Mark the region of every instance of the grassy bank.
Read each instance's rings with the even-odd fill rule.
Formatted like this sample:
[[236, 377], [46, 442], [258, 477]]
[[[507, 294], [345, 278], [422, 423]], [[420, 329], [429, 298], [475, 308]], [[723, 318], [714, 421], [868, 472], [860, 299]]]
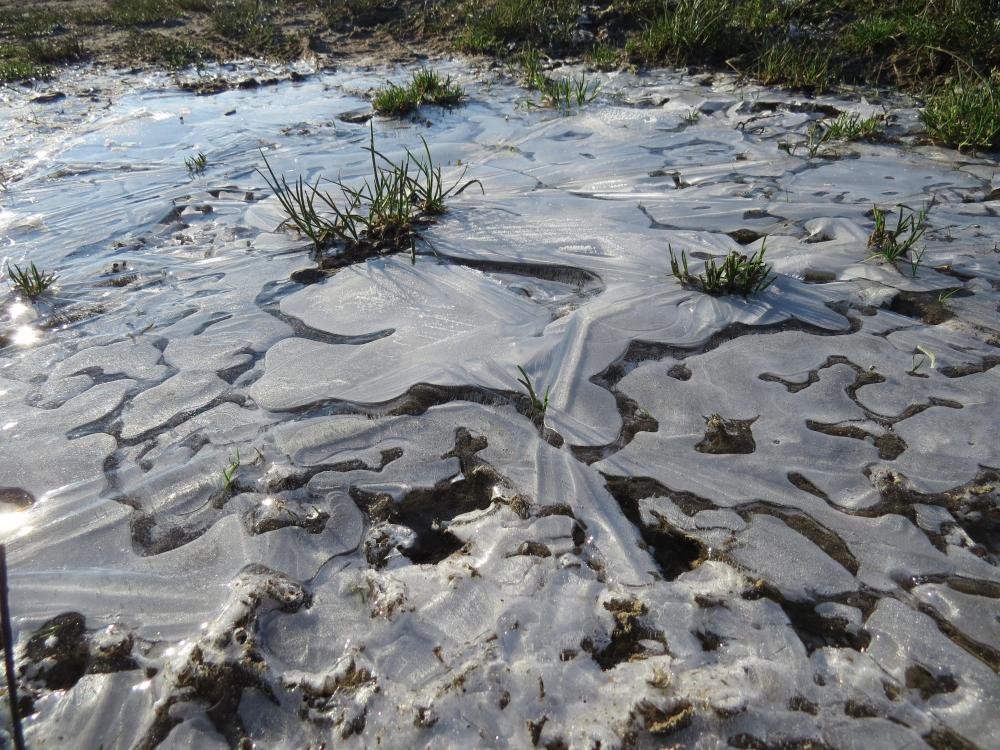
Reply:
[[927, 99], [925, 121], [933, 141], [964, 148], [1000, 148], [1000, 0], [676, 0], [607, 0], [584, 4], [575, 0], [168, 0], [116, 0], [89, 2], [0, 3], [0, 80], [42, 76], [57, 64], [91, 58], [120, 63], [179, 67], [203, 61], [249, 54], [287, 60], [308, 51], [321, 56], [400, 42], [508, 58], [531, 48], [554, 57], [582, 57], [597, 67], [680, 65], [734, 71], [759, 82], [819, 93], [843, 83], [898, 87]]

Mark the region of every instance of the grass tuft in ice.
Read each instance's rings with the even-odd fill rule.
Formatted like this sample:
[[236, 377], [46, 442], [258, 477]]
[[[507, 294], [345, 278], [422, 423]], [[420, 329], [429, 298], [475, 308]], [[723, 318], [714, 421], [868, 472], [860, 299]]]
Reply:
[[924, 254], [924, 250], [916, 251], [915, 246], [926, 231], [927, 208], [916, 212], [900, 205], [895, 228], [889, 229], [887, 223], [888, 212], [873, 206], [873, 213], [875, 225], [869, 237], [867, 245], [873, 251], [868, 260], [874, 260], [893, 265], [905, 259], [910, 261], [912, 275], [915, 276]]
[[584, 73], [579, 76], [555, 78], [548, 75], [543, 71], [539, 54], [536, 49], [527, 49], [517, 56], [516, 60], [520, 68], [520, 79], [525, 87], [540, 94], [540, 102], [529, 102], [534, 106], [554, 107], [566, 110], [574, 106], [581, 107], [595, 99], [600, 89], [600, 82], [588, 82]]
[[521, 375], [518, 379], [518, 383], [523, 386], [528, 396], [532, 413], [532, 418], [539, 423], [543, 422], [548, 407], [549, 401], [550, 388], [546, 388], [544, 396], [540, 399], [532, 381], [522, 366], [518, 366], [517, 368]]
[[822, 124], [829, 139], [849, 141], [871, 140], [878, 140], [885, 134], [886, 115], [878, 114], [863, 118], [859, 113], [841, 113], [841, 114], [831, 122]]
[[766, 247], [763, 243], [760, 250], [750, 256], [734, 251], [724, 258], [721, 265], [717, 265], [715, 259], [710, 259], [706, 262], [703, 273], [695, 275], [690, 272], [685, 252], [681, 251], [680, 262], [675, 256], [671, 246], [669, 248], [672, 274], [683, 285], [714, 296], [740, 294], [745, 298], [752, 294], [760, 292], [767, 288], [776, 279], [771, 274], [771, 266], [764, 262]]
[[566, 110], [574, 106], [581, 107], [595, 99], [599, 91], [600, 82], [587, 83], [586, 76], [582, 74], [578, 77], [553, 78], [543, 74], [538, 74], [529, 84], [529, 88], [539, 91], [542, 105]]
[[339, 180], [331, 182], [340, 190], [340, 198], [320, 189], [320, 178], [311, 184], [299, 177], [293, 185], [276, 175], [265, 156], [266, 175], [258, 170], [280, 202], [286, 216], [283, 226], [292, 226], [311, 240], [318, 254], [338, 243], [343, 244], [347, 257], [356, 259], [406, 250], [413, 252], [417, 237], [415, 226], [445, 212], [447, 198], [460, 194], [473, 185], [483, 188], [482, 183], [475, 179], [463, 181], [465, 171], [447, 188], [440, 167], [434, 164], [427, 141], [423, 140], [424, 156], [417, 156], [408, 150], [402, 162], [394, 162], [376, 149], [372, 129], [369, 144], [365, 149], [371, 156], [371, 175], [358, 184], [349, 185]]
[[382, 115], [401, 116], [409, 113], [422, 104], [431, 104], [441, 106], [452, 106], [460, 102], [464, 96], [464, 92], [449, 76], [445, 78], [433, 69], [423, 68], [413, 73], [410, 83], [406, 87], [391, 83], [375, 92], [373, 99], [373, 108]]
[[410, 88], [416, 92], [422, 102], [436, 105], [449, 106], [456, 104], [463, 98], [464, 94], [461, 88], [448, 76], [444, 78], [435, 70], [427, 68], [423, 68], [413, 73]]
[[222, 470], [223, 490], [227, 495], [233, 494], [236, 484], [236, 478], [240, 465], [240, 455], [237, 447], [234, 453], [226, 467]]
[[458, 195], [473, 185], [479, 186], [483, 195], [485, 192], [481, 180], [473, 179], [462, 182], [467, 171], [465, 166], [461, 174], [450, 187], [445, 189], [441, 166], [434, 166], [427, 141], [421, 137], [424, 148], [425, 159], [416, 158], [408, 151], [408, 156], [418, 175], [411, 182], [413, 192], [412, 197], [413, 202], [422, 213], [428, 216], [442, 215], [446, 209], [445, 200], [452, 195]]
[[957, 80], [940, 87], [931, 94], [921, 115], [930, 137], [933, 141], [965, 150], [990, 149], [1000, 149], [1000, 69], [994, 71], [992, 78], [981, 77], [973, 79], [966, 75], [959, 76]]
[[207, 166], [207, 157], [200, 151], [195, 157], [186, 157], [184, 160], [189, 176], [193, 177], [204, 173]]
[[403, 116], [413, 111], [421, 103], [408, 86], [404, 87], [390, 82], [384, 87], [376, 91], [372, 100], [373, 107], [379, 114], [395, 116]]
[[57, 277], [55, 273], [40, 271], [33, 262], [25, 270], [17, 265], [6, 265], [6, 271], [13, 290], [30, 300], [35, 301], [56, 281]]

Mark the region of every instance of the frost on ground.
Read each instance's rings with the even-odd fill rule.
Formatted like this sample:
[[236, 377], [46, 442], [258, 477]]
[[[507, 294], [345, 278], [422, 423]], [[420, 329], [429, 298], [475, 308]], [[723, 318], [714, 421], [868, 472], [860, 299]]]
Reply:
[[[86, 71], [58, 81], [70, 94], [54, 108], [5, 91], [3, 227], [6, 258], [60, 272], [56, 293], [32, 308], [5, 302], [0, 353], [0, 528], [11, 550], [12, 598], [28, 744], [34, 748], [544, 747], [549, 748], [993, 748], [1000, 689], [1000, 577], [998, 573], [1000, 186], [998, 162], [913, 145], [914, 111], [898, 110], [890, 144], [847, 143], [812, 158], [800, 143], [821, 112], [870, 110], [866, 101], [813, 99], [666, 74], [608, 78], [599, 102], [565, 115], [526, 107], [517, 88], [461, 73], [471, 102], [409, 122], [375, 121], [379, 148], [396, 157], [426, 136], [437, 161], [484, 181], [486, 197], [467, 190], [409, 254], [319, 273], [257, 173], [259, 145], [286, 175], [359, 177], [367, 168], [368, 127], [337, 118], [365, 107], [357, 92], [380, 82], [387, 71], [342, 71], [266, 89], [193, 97], [158, 79], [114, 81]], [[757, 296], [709, 297], [670, 277], [668, 244], [693, 263], [764, 244], [777, 281]], [[868, 259], [873, 207], [930, 207], [920, 263], [889, 266]], [[517, 380], [519, 364], [550, 402], [541, 431]], [[182, 156], [205, 152], [206, 175], [188, 177]]]

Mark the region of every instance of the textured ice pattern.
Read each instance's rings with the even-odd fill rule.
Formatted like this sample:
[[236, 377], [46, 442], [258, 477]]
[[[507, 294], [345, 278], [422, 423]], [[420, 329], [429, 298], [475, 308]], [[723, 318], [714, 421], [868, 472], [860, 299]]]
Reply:
[[[596, 103], [569, 115], [525, 107], [524, 91], [452, 63], [472, 99], [454, 111], [425, 110], [415, 122], [373, 121], [379, 148], [396, 157], [426, 138], [448, 174], [481, 178], [486, 192], [465, 191], [410, 255], [387, 257], [318, 276], [303, 241], [277, 227], [283, 217], [258, 173], [260, 146], [286, 175], [357, 177], [365, 172], [368, 126], [340, 118], [367, 107], [359, 92], [405, 71], [346, 71], [203, 98], [181, 92], [161, 77], [112, 79], [84, 70], [57, 81], [66, 98], [44, 105], [23, 90], [3, 89], [0, 215], [3, 259], [59, 270], [57, 292], [35, 310], [4, 300], [0, 347], [0, 533], [9, 545], [21, 688], [34, 705], [26, 725], [31, 748], [646, 748], [995, 748], [1000, 685], [999, 483], [1000, 479], [1000, 168], [996, 162], [912, 144], [915, 112], [898, 110], [893, 144], [840, 144], [838, 159], [813, 158], [798, 144], [823, 112], [873, 110], [866, 101], [819, 100], [671, 74], [609, 76]], [[704, 296], [670, 277], [668, 245], [700, 262], [763, 243], [778, 281], [753, 298]], [[867, 261], [872, 205], [930, 207], [924, 259], [916, 270]], [[516, 379], [519, 364], [551, 399], [544, 425], [536, 425]], [[209, 158], [205, 176], [189, 178], [182, 159], [200, 150]]]

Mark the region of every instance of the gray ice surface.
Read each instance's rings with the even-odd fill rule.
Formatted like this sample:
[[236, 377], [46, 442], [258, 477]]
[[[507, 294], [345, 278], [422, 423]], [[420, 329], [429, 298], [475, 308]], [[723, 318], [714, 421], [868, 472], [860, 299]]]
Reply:
[[[287, 177], [360, 179], [369, 167], [368, 126], [339, 118], [367, 108], [364, 92], [408, 70], [347, 68], [266, 87], [195, 97], [164, 76], [112, 76], [84, 67], [48, 84], [69, 94], [56, 104], [32, 104], [33, 91], [1, 88], [0, 260], [59, 271], [55, 292], [31, 307], [0, 290], [0, 536], [10, 548], [12, 606], [23, 690], [35, 699], [26, 727], [30, 748], [234, 748], [245, 734], [260, 748], [381, 747], [998, 748], [1000, 393], [1000, 163], [917, 143], [915, 111], [904, 102], [800, 95], [672, 72], [604, 74], [598, 101], [565, 114], [526, 105], [529, 95], [498, 74], [458, 61], [440, 63], [470, 94], [464, 105], [402, 121], [374, 118], [376, 146], [392, 159], [427, 142], [446, 179], [478, 178], [485, 189], [462, 192], [410, 253], [363, 261], [305, 285], [291, 277], [316, 265], [258, 172], [260, 150]], [[759, 295], [712, 297], [682, 286], [670, 275], [669, 246], [692, 263], [764, 247], [777, 280]], [[810, 158], [801, 143], [823, 111], [876, 112], [891, 109], [899, 142], [835, 144], [836, 158]], [[921, 265], [887, 266], [868, 259], [873, 207], [929, 209]], [[517, 379], [520, 365], [550, 400], [542, 429], [533, 422]], [[67, 643], [84, 659], [65, 684], [49, 684]], [[202, 150], [209, 161], [204, 176], [188, 176], [182, 160]], [[50, 622], [73, 611], [86, 619], [82, 636]], [[234, 78], [275, 72], [246, 65], [215, 71]]]

